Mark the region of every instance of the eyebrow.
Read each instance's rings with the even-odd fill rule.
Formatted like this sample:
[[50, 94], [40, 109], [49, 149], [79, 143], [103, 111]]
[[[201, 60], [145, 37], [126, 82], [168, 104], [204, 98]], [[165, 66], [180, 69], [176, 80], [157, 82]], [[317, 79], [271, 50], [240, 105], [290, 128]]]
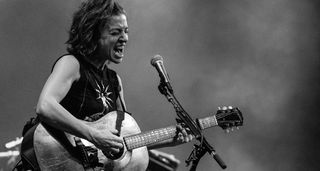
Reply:
[[128, 29], [128, 26], [122, 26], [124, 27], [120, 26], [116, 26], [114, 27], [110, 27], [109, 30], [118, 29]]
[[123, 32], [121, 31], [127, 32], [128, 31], [128, 27], [123, 27], [125, 28], [111, 28], [107, 31], [111, 32], [114, 31]]

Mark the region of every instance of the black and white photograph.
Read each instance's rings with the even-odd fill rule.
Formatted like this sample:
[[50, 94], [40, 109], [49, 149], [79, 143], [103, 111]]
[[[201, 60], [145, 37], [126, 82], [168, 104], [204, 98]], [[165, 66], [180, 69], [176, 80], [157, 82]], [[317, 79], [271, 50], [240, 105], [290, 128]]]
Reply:
[[0, 171], [182, 171], [320, 171], [320, 115], [319, 111], [320, 91], [320, 2], [315, 0], [173, 0], [0, 0]]

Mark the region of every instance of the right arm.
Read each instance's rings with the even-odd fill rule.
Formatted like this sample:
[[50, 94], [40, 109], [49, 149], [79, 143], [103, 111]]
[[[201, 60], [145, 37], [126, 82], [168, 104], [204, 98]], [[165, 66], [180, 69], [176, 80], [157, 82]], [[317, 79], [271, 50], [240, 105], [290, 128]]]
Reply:
[[36, 112], [42, 121], [58, 129], [72, 134], [81, 138], [86, 139], [94, 144], [99, 148], [103, 150], [111, 150], [116, 152], [118, 148], [122, 148], [122, 139], [114, 135], [112, 135], [118, 131], [114, 130], [104, 131], [98, 130], [86, 124], [85, 121], [80, 120], [75, 117], [64, 108], [60, 105], [60, 101], [64, 98], [70, 89], [72, 84], [80, 78], [80, 74], [79, 70], [80, 66], [78, 61], [72, 55], [65, 56], [58, 60], [51, 74], [45, 84], [41, 92], [36, 109]]

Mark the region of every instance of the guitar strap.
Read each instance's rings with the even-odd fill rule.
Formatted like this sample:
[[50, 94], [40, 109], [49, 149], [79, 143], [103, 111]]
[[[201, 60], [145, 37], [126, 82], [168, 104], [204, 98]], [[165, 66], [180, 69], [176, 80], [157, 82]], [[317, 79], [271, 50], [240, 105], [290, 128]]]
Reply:
[[113, 91], [115, 92], [117, 97], [120, 99], [121, 107], [123, 112], [117, 111], [117, 117], [115, 129], [118, 131], [118, 136], [120, 136], [122, 122], [124, 119], [124, 112], [126, 112], [126, 110], [122, 99], [119, 92], [121, 91], [121, 88], [119, 84], [118, 78], [116, 74], [112, 76], [111, 77], [107, 68], [104, 73], [103, 71], [103, 75], [104, 79], [106, 78], [111, 81], [114, 86], [113, 86], [115, 90]]
[[[34, 119], [33, 117], [31, 120], [27, 122], [26, 126], [24, 127], [23, 134], [23, 140], [21, 144], [20, 154], [21, 158], [22, 164], [25, 170], [39, 171], [40, 170], [39, 167], [36, 157], [34, 149], [33, 141], [35, 129], [36, 129], [39, 123], [40, 123], [38, 118]], [[32, 123], [32, 127], [30, 128], [26, 128], [31, 125]]]

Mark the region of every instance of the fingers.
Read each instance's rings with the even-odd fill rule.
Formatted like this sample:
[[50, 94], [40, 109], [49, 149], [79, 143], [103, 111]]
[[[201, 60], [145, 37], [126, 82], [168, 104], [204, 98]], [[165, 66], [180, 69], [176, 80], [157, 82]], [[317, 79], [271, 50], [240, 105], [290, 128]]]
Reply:
[[122, 144], [122, 139], [119, 134], [119, 131], [113, 128], [110, 128], [108, 129], [111, 134], [109, 134], [111, 139], [117, 142], [121, 142]]
[[109, 148], [108, 150], [111, 154], [115, 154], [119, 153], [121, 148]]
[[118, 148], [123, 148], [123, 141], [122, 137], [117, 136], [112, 134], [110, 134], [109, 141], [109, 146], [113, 148], [120, 149]]
[[175, 127], [177, 127], [177, 140], [183, 143], [188, 142], [190, 142], [194, 137], [191, 133], [190, 129], [189, 128], [185, 128], [180, 124], [179, 124]]
[[110, 141], [110, 147], [115, 148], [119, 148], [117, 149], [122, 148], [123, 148], [123, 146], [122, 139], [120, 142], [112, 141]]
[[178, 135], [177, 140], [181, 142], [186, 143], [192, 141], [194, 138], [194, 136], [190, 134], [184, 135], [184, 134], [180, 132], [179, 134], [178, 132]]
[[120, 150], [120, 149], [124, 148], [124, 147], [123, 143], [116, 142], [111, 140], [110, 140], [106, 142], [97, 146], [99, 148], [103, 151], [108, 151], [115, 154], [116, 152], [117, 154]]
[[194, 138], [195, 137], [191, 134], [189, 134], [189, 139], [191, 142]]
[[111, 133], [115, 135], [119, 135], [119, 131], [113, 128], [109, 128], [109, 130]]
[[188, 133], [187, 133], [186, 129], [182, 129], [181, 131], [184, 137], [188, 137]]
[[113, 148], [112, 151], [119, 151], [119, 149], [123, 148], [123, 138], [116, 135], [114, 134], [119, 132], [115, 129], [109, 129], [107, 130], [96, 130], [98, 131], [93, 134], [93, 142], [95, 145], [96, 146], [102, 150], [107, 151], [112, 149], [110, 148]]

